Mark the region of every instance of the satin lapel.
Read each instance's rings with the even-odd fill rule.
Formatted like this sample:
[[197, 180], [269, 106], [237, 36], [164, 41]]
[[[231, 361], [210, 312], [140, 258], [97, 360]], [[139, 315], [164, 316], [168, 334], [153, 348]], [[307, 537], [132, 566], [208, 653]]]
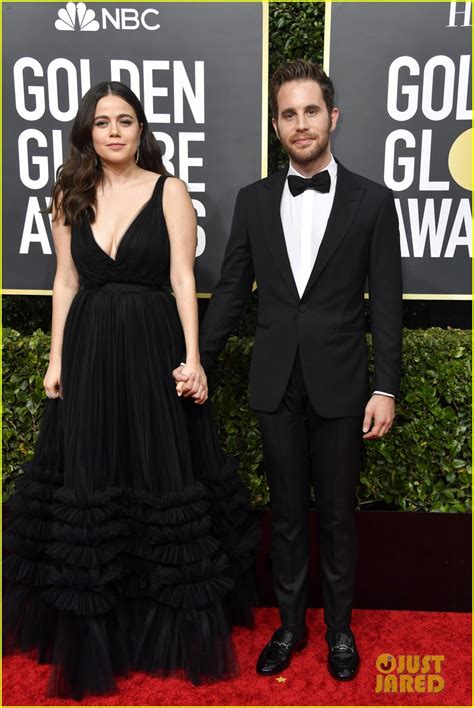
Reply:
[[292, 271], [289, 259], [281, 220], [280, 209], [281, 197], [287, 174], [287, 170], [285, 169], [269, 177], [262, 185], [260, 196], [260, 200], [261, 216], [264, 227], [265, 236], [270, 250], [274, 258], [284, 280], [292, 295], [298, 300], [300, 299]]
[[318, 253], [314, 266], [303, 295], [303, 298], [313, 286], [329, 261], [344, 238], [354, 218], [365, 190], [353, 178], [351, 174], [339, 163], [336, 188], [333, 206], [329, 217], [328, 222]]

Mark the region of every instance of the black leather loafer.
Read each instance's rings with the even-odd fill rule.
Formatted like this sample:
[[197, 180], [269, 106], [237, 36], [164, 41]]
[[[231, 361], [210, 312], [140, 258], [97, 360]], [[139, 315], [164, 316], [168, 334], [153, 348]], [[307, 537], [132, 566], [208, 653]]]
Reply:
[[336, 679], [340, 681], [348, 681], [354, 678], [359, 668], [360, 660], [355, 643], [354, 637], [351, 631], [347, 632], [327, 632], [326, 639], [329, 648], [328, 663], [328, 668], [331, 675]]
[[263, 675], [273, 675], [281, 672], [289, 666], [292, 654], [302, 650], [307, 646], [307, 634], [305, 632], [302, 638], [295, 641], [295, 636], [291, 631], [279, 628], [273, 635], [271, 640], [263, 649], [258, 659], [256, 669], [258, 674]]

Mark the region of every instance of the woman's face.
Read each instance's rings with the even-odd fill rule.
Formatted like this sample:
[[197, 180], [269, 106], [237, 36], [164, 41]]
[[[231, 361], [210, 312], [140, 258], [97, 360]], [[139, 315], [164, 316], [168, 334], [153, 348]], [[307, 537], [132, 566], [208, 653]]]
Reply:
[[92, 131], [92, 142], [95, 151], [103, 163], [118, 164], [126, 163], [135, 160], [136, 154], [139, 144], [142, 127], [139, 123], [133, 107], [118, 95], [108, 95], [97, 101]]

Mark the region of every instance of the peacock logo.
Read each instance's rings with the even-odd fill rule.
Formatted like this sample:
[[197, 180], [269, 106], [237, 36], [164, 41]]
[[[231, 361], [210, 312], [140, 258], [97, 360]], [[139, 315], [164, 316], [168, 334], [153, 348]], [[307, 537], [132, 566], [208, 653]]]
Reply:
[[55, 22], [55, 29], [62, 31], [96, 31], [100, 29], [99, 23], [95, 18], [95, 12], [87, 8], [85, 3], [81, 2], [77, 3], [72, 2], [68, 2], [65, 7], [58, 10], [58, 18]]

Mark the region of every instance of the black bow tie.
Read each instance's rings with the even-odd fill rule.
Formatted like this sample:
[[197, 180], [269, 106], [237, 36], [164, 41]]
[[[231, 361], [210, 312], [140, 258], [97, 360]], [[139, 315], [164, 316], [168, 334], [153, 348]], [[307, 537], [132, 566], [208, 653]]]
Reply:
[[294, 175], [288, 175], [288, 185], [292, 195], [297, 196], [302, 193], [307, 189], [313, 189], [320, 192], [325, 193], [329, 192], [330, 188], [331, 180], [328, 170], [324, 170], [307, 179]]

